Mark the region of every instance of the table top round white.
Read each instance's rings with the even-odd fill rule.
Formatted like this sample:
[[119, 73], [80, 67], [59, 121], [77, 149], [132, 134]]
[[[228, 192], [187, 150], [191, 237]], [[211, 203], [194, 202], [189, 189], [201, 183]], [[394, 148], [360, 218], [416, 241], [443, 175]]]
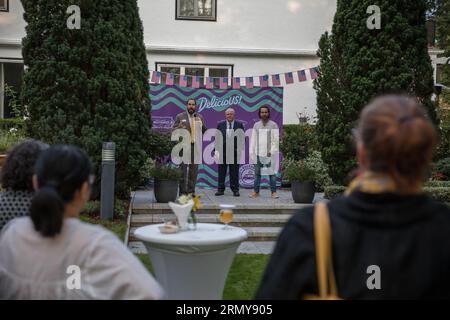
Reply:
[[157, 224], [141, 227], [135, 230], [134, 234], [139, 240], [153, 243], [182, 246], [185, 245], [187, 246], [218, 245], [244, 241], [247, 237], [247, 233], [244, 229], [232, 226], [229, 226], [229, 229], [223, 229], [224, 225], [222, 224], [198, 223], [196, 230], [181, 231], [176, 233], [171, 234], [161, 233], [159, 227], [164, 224]]

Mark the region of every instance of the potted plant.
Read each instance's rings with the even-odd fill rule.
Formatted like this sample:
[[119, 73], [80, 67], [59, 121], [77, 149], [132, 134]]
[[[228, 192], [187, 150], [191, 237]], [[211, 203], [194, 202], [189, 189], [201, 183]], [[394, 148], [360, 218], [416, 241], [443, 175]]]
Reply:
[[170, 163], [169, 156], [164, 158], [158, 158], [156, 162], [154, 167], [150, 170], [150, 174], [154, 181], [154, 192], [157, 202], [166, 203], [177, 200], [178, 195], [178, 187], [179, 181], [181, 177], [181, 171]]
[[312, 203], [315, 195], [315, 171], [309, 164], [306, 160], [299, 160], [297, 161], [288, 159], [284, 165], [283, 176], [291, 182], [291, 186], [292, 196], [295, 203]]

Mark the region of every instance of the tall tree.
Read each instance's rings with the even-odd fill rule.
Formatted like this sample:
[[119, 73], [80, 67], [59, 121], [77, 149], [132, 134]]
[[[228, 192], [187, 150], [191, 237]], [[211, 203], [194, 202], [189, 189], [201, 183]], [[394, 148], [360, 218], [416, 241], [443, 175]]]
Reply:
[[[102, 142], [111, 141], [116, 142], [116, 188], [118, 196], [129, 197], [129, 188], [134, 188], [139, 180], [139, 169], [144, 163], [149, 153], [150, 117], [150, 103], [148, 95], [148, 79], [149, 75], [143, 36], [143, 31], [136, 0], [21, 0], [25, 11], [24, 17], [27, 23], [26, 36], [23, 40], [23, 56], [26, 67], [22, 96], [23, 103], [27, 106], [30, 113], [28, 128], [31, 135], [49, 143], [68, 143], [78, 145], [87, 151], [95, 165], [97, 177], [100, 177]], [[66, 13], [70, 5], [79, 5], [81, 16], [81, 29], [68, 29], [67, 19], [72, 22], [73, 12]]]
[[427, 49], [427, 33], [425, 23], [425, 14], [427, 6], [426, 0], [380, 0], [376, 2], [381, 14], [381, 29], [368, 29], [367, 22], [371, 15], [367, 13], [368, 7], [375, 3], [370, 0], [338, 0], [331, 34], [326, 33], [320, 38], [318, 55], [320, 59], [320, 76], [314, 83], [317, 94], [318, 121], [317, 130], [323, 158], [330, 170], [330, 174], [335, 183], [343, 183], [349, 173], [355, 166], [351, 132], [362, 108], [377, 95], [388, 93], [405, 93], [417, 96], [428, 109], [429, 116], [436, 121], [435, 104], [430, 100], [434, 89], [432, 76], [433, 72]]

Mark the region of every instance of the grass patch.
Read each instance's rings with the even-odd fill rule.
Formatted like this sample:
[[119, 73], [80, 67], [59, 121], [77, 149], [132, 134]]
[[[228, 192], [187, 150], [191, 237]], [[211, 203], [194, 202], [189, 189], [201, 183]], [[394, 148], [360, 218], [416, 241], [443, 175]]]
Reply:
[[270, 255], [254, 254], [237, 254], [235, 258], [228, 274], [228, 277], [225, 285], [223, 297], [224, 300], [250, 300], [254, 299], [257, 290], [270, 257]]
[[[223, 296], [223, 300], [253, 300], [261, 280], [262, 276], [271, 255], [253, 254], [237, 254], [235, 257], [230, 269], [225, 285]], [[137, 256], [149, 271], [153, 274], [153, 268], [149, 256], [146, 254], [137, 254]]]
[[91, 217], [85, 214], [81, 214], [80, 217], [81, 221], [93, 224], [98, 224], [103, 226], [118, 236], [118, 238], [122, 241], [124, 241], [127, 228], [127, 224], [124, 220], [104, 221], [97, 217]]

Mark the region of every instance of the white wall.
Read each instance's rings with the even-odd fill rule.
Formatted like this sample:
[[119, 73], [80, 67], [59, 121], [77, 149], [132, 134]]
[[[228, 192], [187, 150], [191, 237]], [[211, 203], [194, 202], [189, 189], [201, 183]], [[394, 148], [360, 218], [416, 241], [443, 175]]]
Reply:
[[20, 46], [21, 40], [25, 35], [25, 28], [26, 24], [23, 18], [23, 8], [21, 4], [20, 0], [9, 0], [9, 12], [0, 12], [0, 58], [12, 58], [21, 59], [21, 48]]
[[147, 44], [158, 45], [197, 46], [204, 47], [228, 48], [239, 47], [248, 48], [301, 49], [316, 50], [319, 37], [331, 24], [336, 8], [336, 0], [217, 0], [217, 22], [175, 20], [175, 0], [138, 0], [144, 27], [145, 40]]
[[[322, 33], [330, 29], [336, 7], [335, 0], [272, 0], [268, 1], [254, 0], [217, 0], [217, 22], [180, 20], [175, 20], [175, 0], [139, 0], [138, 3], [143, 21], [145, 43], [150, 46], [148, 58], [150, 69], [155, 69], [155, 62], [214, 64], [230, 64], [234, 66], [234, 76], [241, 77], [283, 73], [312, 67], [318, 65], [319, 61], [314, 55], [318, 47], [318, 41]], [[312, 87], [312, 81], [308, 81], [284, 86], [284, 123], [298, 123], [297, 112], [304, 112], [305, 107], [310, 117], [315, 116], [315, 92]], [[164, 51], [151, 49], [159, 47], [170, 48]], [[233, 54], [222, 53], [226, 50], [235, 49]], [[205, 49], [201, 54], [191, 51]], [[207, 52], [210, 47], [215, 52]]]
[[20, 39], [25, 36], [25, 27], [26, 23], [23, 19], [23, 8], [20, 0], [9, 0], [9, 12], [0, 12], [0, 39], [9, 39], [11, 40]]

